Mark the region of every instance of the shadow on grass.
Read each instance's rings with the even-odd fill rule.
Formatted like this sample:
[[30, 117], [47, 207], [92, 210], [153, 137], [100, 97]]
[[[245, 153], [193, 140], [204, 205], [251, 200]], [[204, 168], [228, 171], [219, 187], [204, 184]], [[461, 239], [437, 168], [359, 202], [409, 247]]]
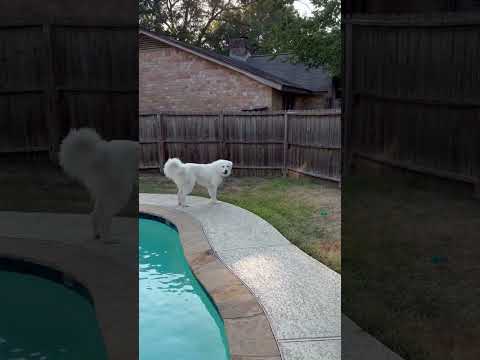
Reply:
[[472, 199], [470, 191], [438, 184], [434, 185], [417, 177], [407, 177], [402, 180], [384, 177], [362, 176], [352, 176], [343, 183], [342, 206], [344, 220], [342, 224], [342, 310], [362, 327], [397, 352], [406, 359], [480, 359], [480, 348], [473, 345], [480, 331], [480, 317], [477, 305], [480, 301], [480, 277], [478, 241], [480, 233], [480, 202]]
[[[0, 178], [0, 211], [46, 212], [65, 213], [91, 213], [93, 206], [93, 202], [89, 194], [81, 184], [71, 179], [58, 167], [47, 161], [4, 162]], [[133, 190], [131, 199], [125, 209], [120, 212], [119, 216], [137, 217], [138, 213], [138, 187]]]

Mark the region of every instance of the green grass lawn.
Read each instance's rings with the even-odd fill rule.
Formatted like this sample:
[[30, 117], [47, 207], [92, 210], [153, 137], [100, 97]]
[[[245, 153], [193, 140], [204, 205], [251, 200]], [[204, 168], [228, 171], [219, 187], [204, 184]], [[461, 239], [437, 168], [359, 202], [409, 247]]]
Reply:
[[[338, 272], [341, 272], [341, 238], [340, 229], [341, 213], [340, 204], [341, 200], [340, 191], [337, 185], [308, 179], [282, 178], [258, 178], [249, 177], [237, 178], [233, 177], [226, 180], [219, 192], [218, 199], [244, 208], [258, 215], [273, 225], [288, 239], [294, 244], [313, 257]], [[176, 193], [176, 186], [169, 180], [157, 174], [147, 173], [141, 173], [139, 182], [140, 192], [151, 193]], [[207, 191], [198, 186], [194, 190], [193, 195], [208, 197]]]
[[480, 301], [480, 268], [478, 264], [480, 254], [478, 243], [480, 236], [480, 202], [472, 199], [471, 192], [442, 186], [433, 187], [413, 177], [402, 182], [383, 177], [356, 176], [344, 181], [342, 189], [342, 211], [344, 220], [342, 224], [342, 310], [363, 328], [397, 352], [406, 359], [424, 360], [431, 359], [480, 359], [480, 348], [476, 344], [480, 330], [480, 313], [477, 308]]

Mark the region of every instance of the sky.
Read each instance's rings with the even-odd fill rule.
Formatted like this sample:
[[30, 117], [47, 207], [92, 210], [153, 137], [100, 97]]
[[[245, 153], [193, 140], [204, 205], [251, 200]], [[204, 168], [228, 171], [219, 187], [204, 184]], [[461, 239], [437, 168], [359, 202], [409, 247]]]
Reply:
[[313, 5], [311, 4], [310, 0], [296, 0], [294, 4], [295, 7], [301, 15], [306, 16], [311, 16], [311, 13], [313, 9]]

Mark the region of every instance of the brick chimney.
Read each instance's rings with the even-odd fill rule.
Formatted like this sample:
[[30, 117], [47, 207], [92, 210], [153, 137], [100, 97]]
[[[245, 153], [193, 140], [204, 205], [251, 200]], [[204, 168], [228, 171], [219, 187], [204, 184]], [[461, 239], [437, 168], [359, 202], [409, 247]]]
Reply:
[[230, 40], [229, 49], [229, 55], [230, 57], [235, 59], [244, 61], [248, 59], [251, 55], [249, 50], [248, 47], [248, 38], [246, 37], [242, 37], [238, 38], [235, 38]]

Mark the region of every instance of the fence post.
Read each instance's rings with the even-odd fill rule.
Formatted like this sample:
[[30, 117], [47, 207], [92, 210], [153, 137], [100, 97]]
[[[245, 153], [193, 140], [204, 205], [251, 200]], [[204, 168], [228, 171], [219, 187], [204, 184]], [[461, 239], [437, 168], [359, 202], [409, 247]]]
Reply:
[[161, 169], [161, 171], [163, 171], [163, 167], [167, 159], [166, 142], [165, 144], [166, 138], [165, 130], [164, 128], [163, 113], [156, 113], [154, 118], [158, 119], [158, 127], [160, 131], [158, 142], [159, 148], [158, 147], [159, 158], [159, 162], [160, 162], [159, 166]]
[[285, 111], [284, 116], [284, 130], [283, 151], [283, 177], [286, 177], [288, 172], [288, 167], [287, 169], [288, 161], [287, 162], [288, 154], [288, 120], [289, 116], [288, 111]]
[[45, 49], [45, 60], [46, 82], [45, 92], [46, 98], [46, 118], [48, 126], [49, 156], [51, 160], [57, 162], [56, 156], [58, 151], [60, 136], [58, 132], [57, 111], [57, 99], [55, 85], [56, 81], [55, 78], [53, 52], [52, 25], [46, 22], [43, 26], [43, 30]]
[[226, 149], [225, 136], [225, 128], [224, 115], [223, 111], [220, 111], [219, 116], [219, 120], [220, 134], [219, 132], [220, 140], [220, 145], [221, 149], [220, 150], [221, 155], [220, 153], [222, 159], [226, 159], [228, 156]]

